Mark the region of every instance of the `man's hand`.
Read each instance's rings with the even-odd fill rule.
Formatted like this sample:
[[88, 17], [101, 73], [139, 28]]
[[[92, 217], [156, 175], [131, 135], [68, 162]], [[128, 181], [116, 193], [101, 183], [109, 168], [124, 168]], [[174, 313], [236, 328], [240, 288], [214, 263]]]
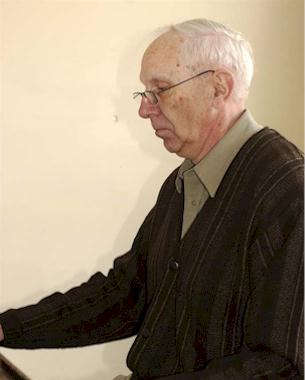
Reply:
[[4, 340], [4, 335], [3, 330], [1, 324], [0, 325], [0, 342]]

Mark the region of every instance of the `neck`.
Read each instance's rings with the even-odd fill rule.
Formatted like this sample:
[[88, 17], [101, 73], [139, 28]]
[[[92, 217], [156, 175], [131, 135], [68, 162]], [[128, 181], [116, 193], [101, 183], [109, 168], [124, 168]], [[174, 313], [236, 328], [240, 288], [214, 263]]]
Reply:
[[245, 108], [241, 107], [233, 112], [233, 110], [229, 113], [224, 112], [219, 114], [217, 118], [213, 122], [208, 130], [210, 131], [206, 137], [205, 135], [204, 144], [200, 150], [200, 154], [196, 157], [191, 158], [192, 162], [196, 164], [202, 160], [235, 124], [245, 110]]

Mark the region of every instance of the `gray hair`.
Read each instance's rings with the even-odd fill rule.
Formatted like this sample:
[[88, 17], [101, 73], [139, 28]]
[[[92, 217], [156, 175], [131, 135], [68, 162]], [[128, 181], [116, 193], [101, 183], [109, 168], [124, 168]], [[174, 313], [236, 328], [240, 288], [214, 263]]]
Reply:
[[[167, 31], [173, 31], [181, 34], [187, 37], [181, 52], [182, 57], [186, 62], [191, 56], [192, 60], [203, 63], [207, 69], [215, 69], [220, 68], [227, 69], [233, 76], [236, 82], [235, 95], [238, 98], [245, 99], [248, 94], [253, 74], [254, 65], [253, 61], [251, 45], [241, 34], [219, 23], [205, 19], [194, 19], [168, 27]], [[163, 33], [166, 31], [163, 29]]]

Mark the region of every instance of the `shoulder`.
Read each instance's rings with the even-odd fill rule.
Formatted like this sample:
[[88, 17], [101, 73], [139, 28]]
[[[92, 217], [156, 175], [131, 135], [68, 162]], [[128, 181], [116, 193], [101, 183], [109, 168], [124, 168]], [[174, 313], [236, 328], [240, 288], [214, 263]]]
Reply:
[[260, 220], [264, 220], [266, 227], [273, 219], [278, 218], [291, 219], [302, 213], [304, 201], [304, 157], [301, 151], [292, 143], [276, 131], [268, 128], [267, 127], [250, 139], [248, 149], [252, 147], [251, 157], [251, 162], [248, 175], [249, 180], [248, 184], [252, 186], [254, 205]]
[[304, 157], [301, 151], [292, 143], [273, 129], [265, 128], [250, 139], [241, 150], [239, 155], [240, 169], [241, 173], [252, 182], [252, 186], [255, 191], [256, 195], [260, 196], [264, 193], [269, 192], [282, 186], [289, 184], [290, 190], [292, 187], [297, 191], [303, 192], [304, 164]]
[[264, 182], [260, 184], [260, 188], [258, 190], [261, 192], [270, 192], [283, 186], [283, 191], [293, 190], [300, 193], [300, 196], [303, 192], [304, 166], [304, 157], [301, 151], [292, 143], [280, 134], [274, 130], [266, 128], [261, 143], [262, 147], [256, 158], [255, 163], [260, 170], [257, 173], [258, 176], [261, 171]]

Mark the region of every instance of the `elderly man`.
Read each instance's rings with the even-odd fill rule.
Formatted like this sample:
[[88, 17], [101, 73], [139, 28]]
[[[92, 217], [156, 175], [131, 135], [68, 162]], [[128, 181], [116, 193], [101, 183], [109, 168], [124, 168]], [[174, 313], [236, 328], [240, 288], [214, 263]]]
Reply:
[[144, 54], [140, 76], [146, 90], [133, 95], [141, 100], [139, 115], [150, 120], [153, 128], [167, 150], [186, 159], [181, 166], [171, 173], [161, 188], [156, 204], [144, 221], [129, 252], [116, 259], [107, 277], [100, 273], [95, 274], [88, 282], [63, 294], [56, 293], [31, 306], [6, 312], [0, 315], [4, 336], [3, 345], [7, 347], [37, 348], [42, 347], [75, 347], [105, 342], [138, 334], [128, 355], [127, 363], [132, 372], [131, 379], [198, 380], [205, 379], [302, 379], [302, 301], [303, 169], [303, 157], [299, 150], [274, 130], [258, 125], [245, 107], [253, 69], [250, 45], [240, 34], [210, 20], [193, 20], [168, 28], [150, 45]]

